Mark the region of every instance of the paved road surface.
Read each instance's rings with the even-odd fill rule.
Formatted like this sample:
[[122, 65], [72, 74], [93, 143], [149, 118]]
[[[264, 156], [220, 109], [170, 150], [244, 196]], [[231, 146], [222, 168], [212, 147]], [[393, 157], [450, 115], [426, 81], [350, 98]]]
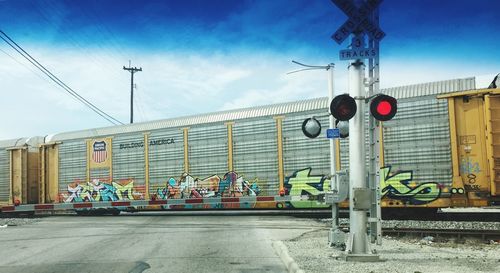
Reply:
[[46, 217], [39, 222], [17, 227], [11, 226], [0, 230], [0, 272], [38, 272], [129, 272], [133, 273], [152, 272], [285, 272], [284, 266], [272, 247], [272, 241], [295, 237], [316, 227], [314, 221], [286, 216], [189, 215], [129, 214], [118, 216], [95, 216], [91, 217], [61, 216]]

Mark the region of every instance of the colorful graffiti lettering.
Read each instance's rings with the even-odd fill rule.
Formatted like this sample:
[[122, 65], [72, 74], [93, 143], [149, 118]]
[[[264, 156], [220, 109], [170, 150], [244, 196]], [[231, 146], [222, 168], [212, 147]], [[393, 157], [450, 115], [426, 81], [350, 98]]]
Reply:
[[390, 175], [391, 166], [387, 166], [380, 169], [380, 181], [381, 195], [389, 198], [401, 200], [413, 205], [428, 203], [438, 199], [441, 193], [441, 188], [438, 183], [430, 182], [417, 184], [412, 181], [413, 177], [413, 171], [403, 171]]
[[221, 179], [218, 175], [214, 175], [204, 178], [205, 179], [194, 178], [187, 173], [183, 173], [179, 179], [169, 178], [164, 187], [158, 187], [153, 198], [158, 199], [200, 198], [215, 197], [232, 197], [251, 196], [255, 196], [260, 193], [260, 189], [256, 181], [250, 183], [240, 176], [235, 172], [227, 172]]
[[466, 174], [477, 173], [481, 172], [478, 162], [474, 162], [469, 158], [462, 158], [460, 165], [460, 171], [462, 174]]
[[68, 196], [63, 195], [64, 202], [68, 203], [73, 202], [83, 202], [106, 201], [130, 200], [139, 199], [143, 199], [142, 194], [134, 190], [134, 182], [132, 179], [124, 180], [117, 182], [112, 182], [111, 184], [103, 182], [97, 179], [95, 179], [89, 182], [75, 182], [68, 185]]
[[[315, 199], [319, 198], [319, 195], [323, 194], [330, 189], [330, 180], [328, 180], [326, 176], [320, 175], [310, 175], [312, 168], [309, 167], [295, 172], [290, 176], [286, 177], [284, 185], [285, 189], [285, 194], [295, 196], [307, 196], [311, 199]], [[312, 203], [306, 200], [297, 200], [290, 202], [290, 206], [295, 208], [322, 207], [329, 207], [329, 205], [317, 203]]]
[[312, 168], [309, 167], [295, 172], [289, 177], [286, 178], [285, 183], [285, 188], [287, 188], [289, 194], [294, 196], [307, 195], [318, 195], [329, 189], [330, 185], [330, 181], [326, 179], [326, 177], [322, 175], [310, 176]]

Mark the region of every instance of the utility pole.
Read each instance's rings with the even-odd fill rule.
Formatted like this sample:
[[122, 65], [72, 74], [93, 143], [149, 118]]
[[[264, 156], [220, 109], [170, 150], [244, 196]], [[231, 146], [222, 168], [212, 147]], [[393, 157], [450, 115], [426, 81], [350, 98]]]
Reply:
[[127, 67], [123, 66], [123, 69], [129, 71], [131, 74], [131, 91], [130, 110], [130, 122], [132, 125], [133, 121], [133, 97], [134, 79], [134, 75], [137, 71], [138, 72], [142, 71], [142, 67], [140, 68], [135, 67], [131, 67], [131, 63], [129, 60], [129, 67]]

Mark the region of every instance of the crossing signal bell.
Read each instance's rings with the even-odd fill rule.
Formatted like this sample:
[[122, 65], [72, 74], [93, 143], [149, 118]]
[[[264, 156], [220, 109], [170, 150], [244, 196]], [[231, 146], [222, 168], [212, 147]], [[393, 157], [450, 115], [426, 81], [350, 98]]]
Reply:
[[314, 117], [312, 117], [304, 120], [304, 122], [302, 124], [302, 130], [303, 134], [309, 138], [315, 138], [320, 135], [321, 131], [321, 125], [319, 121]]
[[339, 129], [340, 137], [341, 139], [346, 138], [349, 136], [349, 122], [347, 121], [342, 121], [336, 120], [335, 123], [335, 127]]
[[381, 94], [372, 99], [370, 106], [370, 111], [372, 115], [376, 120], [381, 121], [387, 121], [392, 119], [396, 115], [397, 111], [397, 100], [393, 97], [387, 95]]
[[347, 94], [337, 95], [331, 102], [330, 105], [330, 113], [338, 120], [343, 121], [347, 121], [352, 118], [356, 114], [357, 108], [355, 100], [350, 96]]

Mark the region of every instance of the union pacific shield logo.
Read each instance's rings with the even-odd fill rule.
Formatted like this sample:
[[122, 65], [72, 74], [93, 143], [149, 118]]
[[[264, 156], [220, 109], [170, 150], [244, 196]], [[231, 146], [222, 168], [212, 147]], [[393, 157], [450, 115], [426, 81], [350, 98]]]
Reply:
[[94, 142], [93, 147], [93, 149], [92, 158], [94, 162], [99, 163], [105, 162], [107, 157], [106, 144], [106, 142], [104, 141], [100, 141], [98, 142]]

